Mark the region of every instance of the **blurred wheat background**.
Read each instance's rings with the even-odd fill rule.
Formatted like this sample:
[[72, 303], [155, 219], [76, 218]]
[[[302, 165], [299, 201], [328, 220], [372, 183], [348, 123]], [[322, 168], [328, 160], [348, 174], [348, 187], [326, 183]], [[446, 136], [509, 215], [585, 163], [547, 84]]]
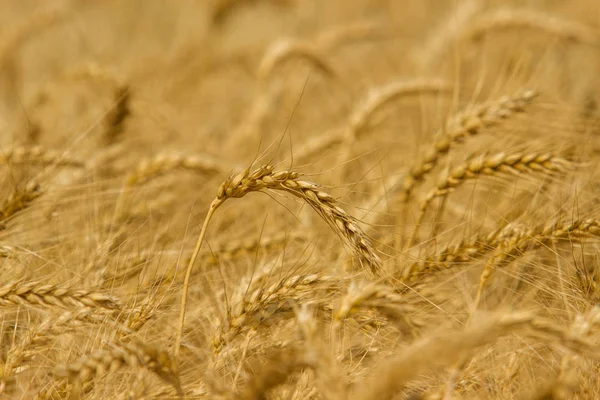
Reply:
[[596, 0], [73, 0], [69, 1], [1, 0], [0, 27], [0, 398], [15, 399], [591, 399], [600, 397], [600, 211], [597, 169], [600, 158], [600, 3]]

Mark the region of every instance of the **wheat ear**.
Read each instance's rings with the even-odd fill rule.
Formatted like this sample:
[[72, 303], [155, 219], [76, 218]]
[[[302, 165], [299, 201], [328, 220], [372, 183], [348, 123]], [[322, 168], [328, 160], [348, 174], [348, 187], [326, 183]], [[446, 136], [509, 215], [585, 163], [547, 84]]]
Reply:
[[485, 235], [480, 235], [467, 239], [463, 239], [460, 243], [446, 247], [441, 251], [433, 256], [427, 257], [422, 260], [416, 262], [401, 271], [397, 278], [404, 283], [409, 284], [414, 283], [422, 277], [446, 269], [451, 263], [465, 263], [482, 256], [488, 251], [499, 246], [502, 239], [501, 230], [497, 230]]
[[19, 212], [29, 207], [33, 201], [42, 195], [42, 191], [40, 185], [35, 181], [30, 181], [23, 187], [17, 187], [4, 201], [0, 206], [0, 229], [5, 229], [4, 222], [9, 218]]
[[123, 366], [136, 367], [141, 366], [155, 373], [160, 379], [173, 386], [180, 395], [183, 395], [176, 364], [166, 351], [158, 350], [138, 341], [125, 344], [113, 344], [113, 348], [106, 350], [101, 350], [83, 357], [76, 362], [68, 365], [62, 365], [57, 368], [57, 375], [69, 378], [70, 380], [84, 382], [100, 376], [106, 373], [110, 373], [115, 371]]
[[104, 120], [105, 126], [104, 139], [107, 144], [112, 144], [121, 136], [125, 129], [125, 124], [127, 119], [131, 114], [131, 91], [130, 86], [126, 83], [119, 83], [114, 89], [113, 96], [114, 104], [106, 115]]
[[52, 164], [61, 166], [76, 167], [80, 168], [86, 165], [81, 161], [76, 159], [66, 158], [62, 153], [40, 147], [41, 146], [25, 147], [22, 146], [0, 151], [0, 164], [34, 164], [47, 165]]
[[533, 101], [537, 94], [530, 89], [510, 97], [503, 97], [499, 99], [471, 107], [453, 117], [447, 122], [445, 132], [438, 134], [433, 146], [426, 151], [420, 161], [412, 166], [401, 187], [401, 199], [407, 202], [412, 192], [437, 165], [443, 156], [447, 154], [453, 146], [461, 142], [469, 136], [477, 135], [482, 130], [493, 126], [517, 113], [524, 112], [527, 106]]
[[355, 109], [350, 116], [349, 121], [349, 130], [355, 138], [364, 128], [375, 113], [386, 105], [403, 97], [408, 96], [424, 94], [432, 94], [449, 93], [452, 89], [452, 85], [444, 80], [432, 79], [416, 78], [404, 81], [394, 81], [378, 87], [371, 89], [364, 100]]
[[357, 220], [337, 205], [337, 200], [327, 193], [320, 191], [318, 184], [300, 180], [300, 173], [291, 171], [274, 171], [274, 166], [267, 165], [258, 168], [252, 172], [248, 169], [241, 173], [224, 181], [218, 189], [216, 198], [212, 202], [210, 206], [193, 253], [187, 268], [184, 280], [178, 334], [175, 344], [176, 356], [179, 351], [184, 322], [188, 288], [192, 269], [200, 250], [206, 231], [209, 222], [217, 208], [230, 198], [240, 198], [251, 192], [270, 190], [284, 191], [308, 203], [325, 221], [342, 240], [352, 248], [359, 257], [361, 263], [365, 262], [373, 274], [377, 274], [381, 266], [381, 260], [359, 225]]
[[4, 381], [10, 380], [17, 373], [21, 372], [26, 367], [22, 364], [33, 358], [36, 353], [32, 349], [38, 347], [42, 344], [46, 343], [48, 338], [54, 335], [58, 335], [62, 332], [66, 325], [75, 322], [80, 322], [90, 316], [92, 308], [79, 308], [75, 311], [66, 311], [56, 318], [50, 318], [44, 321], [29, 332], [13, 347], [7, 351], [3, 368], [1, 374]]
[[495, 176], [506, 174], [518, 176], [535, 173], [547, 174], [563, 173], [574, 165], [566, 159], [551, 153], [518, 153], [510, 154], [504, 153], [479, 156], [470, 161], [458, 166], [446, 173], [436, 188], [431, 191], [422, 202], [412, 242], [416, 243], [420, 226], [426, 213], [427, 209], [433, 200], [439, 197], [444, 198], [462, 184], [469, 180], [485, 176]]
[[128, 193], [132, 187], [145, 183], [167, 172], [179, 169], [195, 171], [204, 174], [209, 174], [221, 171], [222, 169], [220, 165], [209, 157], [201, 155], [197, 156], [169, 155], [160, 154], [156, 156], [142, 161], [131, 171], [127, 175], [123, 187], [116, 204], [115, 209], [115, 219], [120, 220], [124, 215], [124, 211]]
[[57, 306], [62, 308], [83, 307], [88, 307], [110, 309], [116, 309], [120, 308], [118, 300], [111, 296], [98, 292], [82, 289], [74, 289], [63, 286], [43, 283], [41, 282], [31, 282], [13, 281], [0, 286], [0, 306], [35, 305]]
[[233, 304], [228, 312], [227, 319], [220, 323], [217, 333], [213, 339], [214, 348], [217, 353], [221, 351], [223, 344], [231, 342], [236, 337], [247, 329], [256, 329], [258, 325], [252, 325], [262, 322], [276, 314], [282, 313], [291, 310], [291, 305], [287, 304], [292, 302], [298, 304], [304, 302], [307, 298], [321, 289], [328, 288], [335, 280], [331, 277], [311, 274], [309, 275], [297, 275], [282, 279], [268, 287], [262, 286], [251, 291], [239, 301]]
[[404, 349], [401, 355], [393, 357], [356, 386], [356, 389], [350, 399], [370, 400], [392, 399], [397, 392], [403, 388], [405, 384], [431, 369], [462, 363], [465, 359], [465, 355], [477, 348], [487, 345], [510, 333], [521, 330], [528, 330], [530, 335], [541, 339], [555, 341], [575, 352], [584, 353], [595, 358], [600, 357], [600, 348], [578, 337], [548, 321], [537, 318], [533, 315], [526, 313], [518, 313], [492, 317], [485, 321], [467, 326], [464, 330], [457, 332], [450, 332], [445, 331], [419, 340]]
[[556, 224], [530, 230], [513, 236], [507, 239], [497, 250], [495, 254], [487, 262], [480, 276], [480, 281], [474, 304], [474, 309], [476, 309], [481, 299], [484, 287], [495, 269], [501, 268], [509, 264], [520, 254], [522, 254], [528, 250], [546, 245], [555, 240], [567, 238], [571, 240], [576, 240], [591, 236], [600, 237], [600, 222], [596, 219], [591, 218], [589, 219], [579, 219], [567, 224]]

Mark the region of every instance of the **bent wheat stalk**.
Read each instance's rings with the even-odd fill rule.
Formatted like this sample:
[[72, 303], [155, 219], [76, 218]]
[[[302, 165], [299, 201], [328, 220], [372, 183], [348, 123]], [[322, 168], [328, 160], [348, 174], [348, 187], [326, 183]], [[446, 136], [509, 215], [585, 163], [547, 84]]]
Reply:
[[230, 198], [240, 198], [251, 192], [274, 190], [286, 192], [308, 203], [325, 221], [340, 238], [346, 244], [353, 249], [358, 256], [361, 263], [366, 263], [372, 274], [377, 275], [381, 265], [381, 261], [367, 237], [359, 226], [357, 220], [337, 205], [337, 200], [327, 193], [320, 191], [317, 184], [299, 179], [302, 174], [292, 171], [274, 171], [274, 166], [266, 165], [258, 168], [252, 172], [248, 169], [241, 173], [224, 181], [218, 189], [216, 198], [211, 203], [203, 224], [197, 243], [187, 268], [184, 280], [178, 332], [175, 344], [175, 354], [177, 359], [179, 351], [185, 316], [185, 309], [191, 272], [200, 250], [209, 222], [217, 208]]

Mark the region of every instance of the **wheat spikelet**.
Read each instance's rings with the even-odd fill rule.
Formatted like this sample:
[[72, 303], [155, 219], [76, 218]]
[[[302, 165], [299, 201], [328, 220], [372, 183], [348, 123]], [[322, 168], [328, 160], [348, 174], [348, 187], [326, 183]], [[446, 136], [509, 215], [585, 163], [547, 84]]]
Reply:
[[459, 186], [468, 180], [477, 178], [481, 176], [486, 176], [502, 174], [510, 174], [518, 176], [524, 173], [533, 173], [552, 174], [566, 171], [574, 165], [566, 159], [551, 153], [525, 153], [521, 152], [509, 154], [503, 152], [491, 155], [482, 155], [454, 168], [446, 173], [437, 187], [428, 194], [421, 204], [421, 209], [425, 211], [431, 201], [438, 197], [444, 196], [453, 191]]
[[83, 357], [76, 362], [71, 364], [59, 366], [57, 369], [57, 375], [69, 378], [69, 380], [83, 382], [98, 378], [106, 373], [111, 373], [119, 369], [124, 366], [135, 368], [140, 366], [153, 372], [161, 379], [175, 388], [179, 394], [183, 394], [180, 383], [176, 365], [167, 352], [153, 348], [141, 342], [137, 341], [132, 343], [120, 344], [113, 344], [113, 348], [105, 350], [101, 350]]
[[548, 14], [532, 10], [520, 9], [501, 9], [483, 15], [472, 23], [463, 33], [461, 38], [464, 40], [476, 40], [491, 32], [505, 30], [523, 29], [538, 30], [565, 40], [592, 46], [600, 46], [600, 32], [590, 28], [580, 23], [568, 20]]
[[44, 282], [31, 282], [14, 281], [4, 284], [0, 289], [0, 306], [36, 305], [55, 306], [63, 308], [82, 307], [86, 307], [110, 309], [117, 309], [120, 307], [117, 299], [111, 296], [98, 292], [82, 289], [74, 289], [63, 286], [43, 283]]
[[413, 311], [412, 309], [401, 296], [389, 287], [373, 282], [367, 283], [354, 281], [348, 288], [347, 292], [340, 300], [339, 306], [334, 312], [334, 320], [344, 320], [361, 307], [370, 308], [384, 309], [388, 308], [397, 310], [403, 313]]
[[444, 134], [439, 134], [432, 147], [427, 150], [419, 162], [413, 165], [401, 188], [401, 198], [404, 202], [409, 198], [412, 192], [424, 179], [427, 174], [437, 165], [441, 158], [449, 152], [452, 146], [462, 142], [466, 137], [478, 134], [482, 130], [496, 125], [514, 114], [523, 112], [536, 96], [534, 91], [528, 90], [510, 97], [505, 97], [472, 107], [455, 116], [448, 122]]
[[178, 355], [184, 323], [187, 295], [192, 268], [200, 251], [209, 222], [217, 208], [230, 198], [240, 198], [251, 192], [269, 190], [277, 190], [289, 193], [309, 204], [325, 221], [344, 242], [351, 247], [358, 256], [361, 263], [366, 263], [372, 273], [377, 274], [381, 266], [381, 260], [359, 226], [357, 220], [338, 206], [336, 199], [324, 192], [320, 191], [318, 185], [310, 182], [299, 180], [300, 174], [292, 171], [281, 171], [275, 172], [273, 165], [265, 165], [251, 172], [249, 168], [242, 173], [227, 179], [220, 185], [216, 197], [210, 205], [192, 256], [188, 265], [184, 279], [183, 292], [178, 333], [175, 347], [176, 355]]

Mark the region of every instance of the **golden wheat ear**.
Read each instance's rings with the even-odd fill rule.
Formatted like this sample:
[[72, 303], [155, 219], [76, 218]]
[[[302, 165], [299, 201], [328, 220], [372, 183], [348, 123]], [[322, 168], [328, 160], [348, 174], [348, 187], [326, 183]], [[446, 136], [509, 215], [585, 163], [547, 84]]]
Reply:
[[95, 378], [101, 377], [107, 373], [112, 373], [124, 366], [128, 366], [133, 368], [140, 367], [147, 369], [155, 374], [162, 380], [173, 386], [179, 395], [183, 395], [176, 364], [167, 352], [150, 346], [138, 341], [130, 343], [114, 343], [112, 347], [106, 350], [101, 350], [82, 357], [76, 362], [66, 365], [59, 366], [56, 371], [57, 375], [67, 378], [72, 381], [83, 382], [89, 381]]
[[505, 96], [495, 100], [472, 106], [454, 115], [448, 120], [444, 131], [438, 133], [433, 145], [426, 150], [418, 162], [411, 166], [408, 175], [403, 182], [400, 197], [402, 201], [407, 201], [416, 187], [423, 183], [428, 174], [436, 167], [443, 157], [449, 153], [453, 146], [463, 142], [466, 138], [479, 134], [485, 129], [496, 125], [516, 114], [525, 112], [527, 108], [538, 95], [534, 90], [525, 90], [511, 97]]
[[[425, 198], [421, 204], [420, 211], [411, 243], [417, 243], [419, 234], [418, 233], [429, 206], [434, 199], [439, 198], [445, 199], [450, 193], [469, 180], [484, 177], [507, 175], [517, 176], [530, 175], [553, 175], [566, 172], [574, 167], [574, 163], [561, 156], [549, 152], [545, 153], [532, 152], [528, 153], [519, 152], [510, 154], [502, 152], [496, 154], [479, 156], [468, 162], [447, 171], [436, 187]], [[435, 229], [432, 236], [436, 235]]]
[[524, 232], [517, 232], [513, 235], [506, 238], [487, 262], [480, 276], [480, 280], [474, 304], [474, 309], [476, 309], [480, 302], [486, 285], [495, 270], [505, 267], [514, 261], [523, 254], [534, 249], [546, 246], [559, 239], [569, 239], [572, 243], [576, 243], [590, 237], [600, 237], [600, 220], [593, 218], [587, 219], [578, 219], [568, 223], [562, 223], [546, 225], [534, 227]]
[[214, 213], [227, 199], [244, 197], [247, 193], [271, 190], [286, 192], [302, 200], [311, 206], [324, 220], [340, 238], [346, 244], [356, 253], [361, 264], [365, 264], [372, 274], [379, 274], [381, 267], [381, 259], [367, 237], [359, 226], [358, 221], [339, 206], [336, 199], [327, 193], [320, 190], [317, 184], [299, 179], [302, 174], [292, 171], [276, 171], [272, 165], [265, 165], [251, 172], [249, 168], [237, 175], [230, 177], [221, 184], [217, 191], [217, 195], [210, 206], [193, 253], [187, 268], [184, 282], [178, 334], [174, 350], [178, 354], [185, 315], [185, 308], [188, 288], [192, 269], [200, 250], [208, 224]]

